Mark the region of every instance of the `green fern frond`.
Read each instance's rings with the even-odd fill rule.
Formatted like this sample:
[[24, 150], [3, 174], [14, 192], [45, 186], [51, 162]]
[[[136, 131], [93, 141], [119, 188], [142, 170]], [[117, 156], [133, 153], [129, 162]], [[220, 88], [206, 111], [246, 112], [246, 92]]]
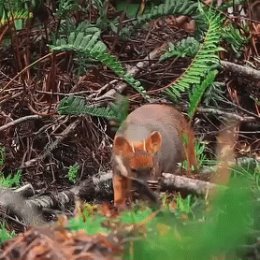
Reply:
[[144, 24], [149, 21], [163, 16], [172, 15], [182, 15], [189, 16], [196, 21], [197, 27], [200, 32], [204, 31], [206, 29], [206, 25], [204, 19], [202, 19], [201, 15], [198, 8], [198, 3], [194, 1], [188, 0], [181, 1], [177, 0], [167, 0], [162, 5], [156, 6], [146, 14], [140, 15], [138, 16], [136, 21], [133, 22], [133, 27], [137, 27]]
[[[228, 8], [232, 7], [230, 8], [239, 7], [237, 6], [242, 5], [246, 3], [246, 0], [234, 0], [232, 1], [227, 1], [223, 2], [220, 6], [217, 6], [218, 10], [222, 12], [226, 12], [228, 9]], [[215, 4], [216, 5], [217, 5], [216, 1]]]
[[171, 43], [169, 43], [169, 46], [167, 51], [160, 57], [160, 61], [162, 61], [170, 58], [174, 56], [181, 57], [186, 57], [186, 56], [190, 57], [194, 57], [198, 51], [199, 47], [200, 46], [198, 41], [193, 37], [188, 37], [184, 39], [183, 39], [175, 44]]
[[115, 115], [116, 115], [116, 119], [119, 124], [121, 124], [126, 118], [128, 114], [129, 106], [129, 102], [127, 97], [120, 95], [119, 94], [116, 98], [116, 102], [111, 104], [111, 108]]
[[112, 109], [108, 107], [97, 107], [89, 106], [85, 103], [84, 99], [80, 97], [70, 96], [63, 99], [62, 99], [59, 105], [58, 110], [59, 113], [65, 115], [89, 115], [99, 117], [103, 117], [109, 119], [115, 119], [116, 115]]
[[101, 33], [99, 29], [95, 27], [90, 27], [82, 31], [82, 29], [75, 32], [71, 32], [68, 39], [63, 38], [56, 41], [55, 45], [49, 45], [52, 51], [73, 51], [81, 54], [88, 58], [94, 59], [102, 63], [108, 67], [116, 73], [120, 77], [133, 87], [136, 91], [140, 93], [144, 98], [149, 98], [145, 90], [141, 85], [141, 83], [137, 80], [130, 74], [126, 72], [126, 71], [116, 57], [110, 54], [107, 50], [106, 46], [100, 39], [100, 33]]
[[205, 93], [206, 89], [213, 84], [216, 76], [218, 72], [217, 70], [212, 70], [214, 71], [211, 71], [207, 74], [205, 79], [203, 80], [201, 84], [197, 85], [193, 88], [193, 91], [190, 96], [189, 106], [188, 113], [188, 114], [191, 119], [194, 115], [199, 104], [200, 103], [204, 93]]
[[33, 12], [38, 8], [43, 5], [43, 0], [34, 1], [16, 0], [0, 0], [0, 26], [5, 26], [5, 25], [14, 23], [16, 29], [19, 30], [23, 28], [25, 24], [25, 21], [33, 16]]
[[222, 27], [221, 34], [222, 38], [227, 44], [231, 46], [232, 49], [237, 56], [238, 58], [242, 53], [243, 49], [246, 43], [248, 42], [249, 38], [244, 35], [242, 35], [239, 29], [235, 28], [233, 24], [232, 25], [231, 23], [226, 26]]
[[176, 100], [176, 98], [180, 97], [181, 93], [189, 89], [191, 85], [200, 85], [201, 81], [213, 67], [219, 65], [219, 60], [218, 51], [221, 49], [218, 47], [221, 37], [220, 33], [221, 31], [221, 25], [222, 20], [220, 16], [211, 12], [204, 14], [204, 16], [208, 23], [208, 29], [206, 33], [204, 38], [204, 42], [201, 44], [197, 53], [190, 65], [186, 70], [174, 83], [170, 84], [168, 88], [165, 92], [171, 99]]
[[88, 115], [105, 118], [111, 120], [115, 120], [119, 125], [124, 121], [128, 114], [129, 103], [127, 98], [123, 96], [119, 95], [121, 96], [117, 96], [115, 103], [110, 104], [110, 106], [106, 107], [97, 107], [91, 106], [86, 104], [85, 100], [81, 97], [72, 96], [66, 97], [62, 99], [58, 107], [58, 110], [59, 114], [66, 115]]
[[75, 1], [71, 0], [61, 0], [59, 1], [58, 2], [58, 6], [56, 11], [56, 15], [62, 18], [67, 16], [67, 17], [69, 16], [71, 12], [76, 11], [79, 7], [79, 6]]
[[[1, 27], [6, 25], [7, 24], [14, 22], [15, 23], [20, 20], [26, 20], [32, 17], [32, 13], [26, 10], [21, 10], [19, 11], [13, 11], [15, 12], [7, 11], [9, 12], [4, 11], [2, 12], [0, 20], [0, 25]], [[18, 27], [17, 29], [19, 29]]]
[[218, 107], [220, 102], [225, 102], [225, 84], [226, 83], [222, 82], [215, 81], [211, 86], [211, 87], [206, 90], [203, 97], [203, 105], [208, 106], [213, 106]]

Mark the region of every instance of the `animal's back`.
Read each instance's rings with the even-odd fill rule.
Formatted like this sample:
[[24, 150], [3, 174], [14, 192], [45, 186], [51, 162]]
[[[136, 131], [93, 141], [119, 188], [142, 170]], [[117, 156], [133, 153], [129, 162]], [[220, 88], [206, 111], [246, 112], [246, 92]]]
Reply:
[[184, 147], [182, 141], [182, 134], [188, 133], [192, 135], [192, 132], [187, 122], [181, 113], [169, 105], [155, 104], [149, 104], [141, 106], [128, 115], [126, 120], [117, 133], [117, 135], [123, 135], [128, 141], [133, 142], [140, 142], [148, 137], [151, 132], [156, 131], [160, 132], [162, 136], [162, 145], [160, 150], [158, 154], [159, 164], [159, 168], [160, 172], [172, 172], [175, 170], [177, 163], [185, 159], [185, 154]]

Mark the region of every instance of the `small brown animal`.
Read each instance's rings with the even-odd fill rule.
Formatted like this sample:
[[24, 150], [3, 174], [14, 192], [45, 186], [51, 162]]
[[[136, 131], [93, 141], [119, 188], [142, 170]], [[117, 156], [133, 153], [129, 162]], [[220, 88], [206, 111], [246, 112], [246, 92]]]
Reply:
[[171, 106], [162, 104], [148, 104], [142, 106], [131, 112], [116, 133], [113, 144], [112, 160], [114, 199], [114, 206], [125, 207], [127, 201], [130, 197], [130, 193], [132, 181], [131, 178], [136, 178], [144, 181], [153, 180], [158, 180], [162, 172], [174, 173], [177, 163], [187, 159], [189, 165], [196, 166], [196, 159], [194, 147], [194, 135], [192, 130], [182, 114]]

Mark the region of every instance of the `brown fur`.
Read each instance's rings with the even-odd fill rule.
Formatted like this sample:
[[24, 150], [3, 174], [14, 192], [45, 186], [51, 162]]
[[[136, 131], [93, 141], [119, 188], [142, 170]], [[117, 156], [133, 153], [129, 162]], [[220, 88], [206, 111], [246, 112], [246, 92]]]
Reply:
[[[171, 106], [159, 104], [147, 104], [138, 108], [128, 115], [125, 121], [117, 132], [114, 139], [112, 159], [113, 175], [114, 201], [115, 205], [123, 206], [130, 195], [131, 181], [126, 177], [132, 177], [146, 180], [158, 180], [162, 172], [169, 172], [174, 173], [177, 163], [187, 159], [190, 167], [196, 165], [196, 158], [194, 148], [194, 135], [192, 130], [182, 114]], [[183, 142], [183, 135], [187, 136], [184, 139], [189, 142]]]

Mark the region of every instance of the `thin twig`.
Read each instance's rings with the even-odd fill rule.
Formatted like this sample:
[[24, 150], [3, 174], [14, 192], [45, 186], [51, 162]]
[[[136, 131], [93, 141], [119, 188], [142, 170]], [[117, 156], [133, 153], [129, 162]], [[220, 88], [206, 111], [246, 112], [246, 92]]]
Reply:
[[222, 115], [228, 118], [239, 120], [241, 122], [251, 122], [256, 120], [256, 117], [242, 116], [234, 113], [228, 112], [221, 110], [213, 108], [197, 108], [198, 112], [207, 113], [211, 113], [217, 115]]
[[48, 53], [48, 54], [35, 61], [22, 69], [20, 72], [19, 71], [15, 77], [14, 77], [1, 89], [0, 94], [10, 85], [12, 85], [10, 84], [16, 80], [16, 78], [17, 78], [26, 71], [27, 71], [27, 69], [33, 66], [43, 60], [52, 55], [52, 53]]
[[42, 116], [36, 115], [30, 115], [28, 116], [22, 117], [13, 121], [10, 122], [0, 127], [0, 131], [3, 131], [10, 127], [14, 126], [21, 123], [25, 121], [38, 119], [42, 118]]
[[24, 168], [32, 166], [32, 165], [38, 161], [41, 161], [45, 159], [58, 145], [61, 142], [74, 130], [81, 121], [81, 117], [66, 127], [66, 129], [61, 133], [59, 135], [56, 139], [55, 141], [45, 148], [45, 150], [42, 155], [41, 155], [26, 162], [22, 163], [22, 166], [21, 164], [20, 168]]
[[[23, 68], [20, 72], [17, 73], [15, 77], [14, 77], [0, 90], [0, 94], [9, 86], [10, 86], [12, 82], [13, 82], [21, 75], [25, 72], [31, 67], [37, 64], [38, 63], [43, 61], [50, 56], [54, 54], [51, 52], [33, 62], [27, 66]], [[57, 54], [56, 57], [60, 56], [64, 54], [64, 52]]]

